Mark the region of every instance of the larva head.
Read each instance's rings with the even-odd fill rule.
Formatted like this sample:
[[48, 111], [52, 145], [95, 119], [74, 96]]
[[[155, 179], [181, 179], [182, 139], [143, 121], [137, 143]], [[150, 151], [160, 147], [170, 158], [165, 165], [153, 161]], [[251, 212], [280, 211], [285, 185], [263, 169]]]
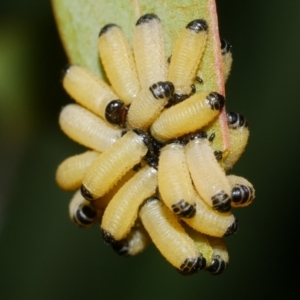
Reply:
[[215, 150], [217, 151], [214, 151], [214, 154], [217, 160], [218, 161], [222, 160], [223, 154], [223, 152], [219, 150]]
[[227, 118], [228, 124], [230, 128], [235, 129], [242, 127], [248, 127], [248, 123], [247, 121], [241, 114], [233, 112], [227, 112]]
[[97, 217], [97, 211], [89, 204], [83, 204], [79, 206], [78, 207], [74, 212], [73, 218], [74, 222], [80, 226], [81, 227], [87, 227], [91, 225], [96, 221]]
[[224, 39], [222, 39], [221, 42], [221, 51], [222, 55], [224, 55], [230, 52], [231, 52], [232, 46], [229, 42]]
[[213, 275], [218, 275], [223, 273], [226, 269], [228, 265], [228, 263], [223, 260], [219, 255], [213, 255], [212, 259], [211, 264], [207, 269], [206, 267], [206, 271], [210, 272]]
[[95, 200], [98, 198], [96, 197], [82, 184], [80, 190], [81, 190], [81, 194], [86, 200], [91, 201]]
[[224, 107], [225, 101], [225, 97], [220, 94], [216, 92], [212, 92], [207, 96], [206, 100], [208, 104], [211, 108], [213, 110], [220, 110]]
[[232, 201], [237, 205], [246, 205], [250, 204], [253, 201], [254, 197], [254, 190], [252, 187], [241, 184], [236, 184], [232, 190]]
[[194, 20], [187, 24], [186, 28], [191, 30], [197, 33], [201, 31], [207, 31], [208, 29], [208, 25], [206, 21], [202, 19], [198, 19]]
[[157, 15], [153, 14], [146, 14], [142, 16], [141, 16], [136, 23], [136, 26], [146, 23], [148, 23], [152, 21], [153, 20], [155, 20], [160, 21], [160, 20]]
[[118, 125], [121, 127], [125, 127], [126, 118], [128, 110], [128, 107], [124, 105], [124, 104], [121, 100], [117, 99], [118, 100], [114, 100], [110, 101], [106, 107], [105, 112], [105, 116], [106, 120], [112, 124]]
[[228, 228], [223, 236], [223, 237], [227, 237], [233, 235], [237, 231], [239, 226], [239, 222], [237, 218], [235, 217], [234, 216], [234, 221], [232, 223]]
[[180, 217], [188, 218], [192, 218], [196, 213], [196, 205], [195, 203], [191, 204], [181, 199], [172, 205], [172, 209], [175, 214]]
[[155, 99], [168, 99], [172, 98], [174, 91], [174, 86], [171, 82], [165, 81], [167, 82], [158, 82], [152, 85], [149, 89]]
[[107, 32], [112, 28], [115, 27], [119, 27], [118, 25], [114, 24], [110, 23], [112, 24], [108, 24], [103, 27], [100, 31], [99, 33], [99, 37]]
[[223, 191], [223, 190], [219, 192], [212, 197], [212, 208], [220, 212], [228, 212], [231, 208], [231, 199], [229, 195], [227, 194]]
[[178, 270], [182, 275], [191, 275], [205, 268], [206, 264], [206, 259], [201, 255], [197, 256], [199, 257], [193, 258], [188, 258], [183, 262]]

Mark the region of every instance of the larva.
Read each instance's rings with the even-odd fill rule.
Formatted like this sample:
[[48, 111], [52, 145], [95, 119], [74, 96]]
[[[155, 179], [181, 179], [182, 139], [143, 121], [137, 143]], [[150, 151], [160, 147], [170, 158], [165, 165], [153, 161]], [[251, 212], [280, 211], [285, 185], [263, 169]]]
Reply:
[[188, 167], [196, 189], [203, 200], [212, 208], [220, 212], [226, 212], [230, 210], [231, 206], [231, 188], [225, 173], [217, 162], [216, 158], [207, 138], [198, 135], [198, 137], [190, 141], [187, 145], [185, 149], [186, 156]]
[[82, 181], [84, 175], [87, 169], [92, 163], [99, 155], [100, 153], [96, 151], [87, 151], [78, 155], [72, 156], [63, 161], [59, 166], [56, 172], [56, 181], [60, 188], [67, 190], [75, 190], [80, 188]]
[[114, 24], [108, 24], [102, 28], [99, 34], [98, 45], [98, 50], [108, 78], [111, 84], [113, 85], [119, 96], [125, 104], [130, 104], [137, 95], [140, 89], [140, 86], [132, 52], [124, 33], [120, 27]]
[[155, 245], [166, 259], [181, 273], [185, 275], [190, 275], [204, 268], [206, 263], [201, 253], [199, 253], [193, 241], [186, 233], [176, 218], [169, 209], [162, 204], [162, 202], [157, 199], [153, 198], [145, 202], [140, 211], [140, 217], [143, 224]]
[[129, 131], [116, 142], [106, 151], [100, 155], [98, 157], [86, 172], [86, 173], [82, 181], [81, 191], [83, 196], [88, 200], [95, 200], [99, 198], [109, 191], [118, 181], [123, 176], [135, 165], [140, 162], [141, 158], [147, 153], [148, 149], [145, 140], [144, 134], [139, 131]]
[[197, 19], [192, 21], [183, 29], [178, 38], [174, 47], [170, 64], [168, 76], [168, 81], [171, 81], [175, 85], [174, 102], [175, 104], [189, 97], [194, 91], [192, 85], [195, 79], [198, 66], [206, 45], [208, 26], [206, 21], [202, 19]]
[[155, 193], [157, 185], [157, 171], [153, 168], [146, 165], [122, 186], [110, 201], [105, 211], [102, 219], [101, 228], [103, 237], [110, 245], [118, 241], [124, 239], [129, 232], [137, 218], [138, 214], [139, 208], [143, 201], [151, 196]]
[[168, 208], [174, 213], [179, 216], [189, 218], [194, 216], [196, 212], [195, 206], [195, 193], [187, 166], [183, 145], [178, 143], [172, 143], [162, 148], [159, 159], [158, 174], [158, 179], [159, 191], [162, 199]]
[[198, 93], [194, 95], [182, 102], [163, 111], [156, 121], [151, 125], [151, 133], [154, 138], [161, 142], [169, 140], [200, 129], [218, 116], [225, 103], [224, 97], [216, 92], [210, 93]]
[[60, 126], [64, 133], [72, 139], [80, 144], [84, 145], [88, 148], [101, 152], [105, 151], [107, 149], [121, 137], [122, 130], [114, 127], [108, 124], [98, 117], [86, 109], [76, 104], [69, 104], [63, 108], [60, 114], [59, 121]]

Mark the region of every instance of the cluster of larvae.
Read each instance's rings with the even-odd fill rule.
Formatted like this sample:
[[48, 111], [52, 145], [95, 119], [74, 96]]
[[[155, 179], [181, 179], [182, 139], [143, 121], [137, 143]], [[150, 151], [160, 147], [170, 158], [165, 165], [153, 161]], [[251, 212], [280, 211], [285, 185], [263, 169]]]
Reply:
[[[195, 84], [201, 85], [205, 79], [197, 77], [209, 30], [207, 22], [202, 19], [193, 20], [182, 30], [175, 44], [171, 58], [167, 59], [162, 26], [159, 18], [153, 14], [146, 14], [137, 21], [133, 37], [133, 50], [121, 28], [113, 23], [101, 28], [98, 44], [100, 57], [111, 87], [89, 71], [77, 65], [71, 65], [64, 74], [63, 85], [67, 93], [78, 103], [65, 106], [60, 113], [59, 123], [64, 133], [77, 142], [92, 150], [70, 157], [61, 163], [56, 174], [56, 181], [62, 189], [76, 191], [69, 206], [70, 217], [78, 226], [87, 227], [99, 222], [103, 238], [120, 255], [131, 256], [141, 252], [152, 241], [164, 257], [182, 274], [189, 275], [204, 269], [213, 274], [220, 274], [227, 268], [229, 256], [223, 238], [236, 232], [239, 223], [231, 212], [231, 207], [243, 207], [251, 203], [254, 197], [254, 188], [245, 178], [226, 174], [244, 151], [249, 135], [247, 121], [238, 113], [227, 113], [230, 148], [226, 155], [214, 147], [218, 133], [215, 128], [218, 117], [225, 104], [225, 98], [216, 91], [196, 92]], [[221, 46], [223, 60], [224, 78], [228, 76], [231, 65], [231, 46], [223, 40]]]

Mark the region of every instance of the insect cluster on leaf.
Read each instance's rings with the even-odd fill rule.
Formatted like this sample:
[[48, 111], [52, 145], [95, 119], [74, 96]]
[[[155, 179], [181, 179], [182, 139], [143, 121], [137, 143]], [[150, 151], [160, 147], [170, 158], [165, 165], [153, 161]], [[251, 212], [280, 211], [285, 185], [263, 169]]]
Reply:
[[[70, 138], [90, 149], [81, 154], [70, 157], [61, 163], [56, 174], [57, 183], [63, 189], [76, 191], [69, 205], [70, 218], [79, 226], [88, 227], [99, 222], [103, 238], [120, 255], [132, 256], [142, 251], [152, 241], [164, 257], [182, 274], [189, 275], [204, 269], [213, 274], [220, 274], [227, 268], [229, 258], [226, 246], [223, 238], [236, 232], [239, 223], [231, 211], [232, 207], [248, 206], [254, 198], [254, 188], [245, 178], [225, 174], [239, 158], [247, 143], [249, 132], [246, 120], [238, 113], [227, 113], [230, 148], [225, 152], [216, 148], [215, 140], [221, 132], [216, 128], [217, 119], [225, 104], [225, 97], [216, 91], [198, 91], [194, 84], [201, 85], [205, 79], [198, 76], [210, 28], [205, 19], [194, 19], [181, 31], [173, 49], [172, 55], [168, 60], [165, 50], [164, 33], [160, 19], [155, 14], [146, 14], [138, 19], [133, 36], [132, 49], [122, 29], [114, 24], [108, 24], [101, 29], [98, 42], [100, 58], [109, 81], [109, 85], [86, 69], [73, 64], [67, 69], [63, 79], [63, 87], [78, 104], [69, 104], [62, 109], [59, 120], [60, 127]], [[224, 79], [228, 77], [232, 63], [231, 46], [223, 40], [221, 45]]]

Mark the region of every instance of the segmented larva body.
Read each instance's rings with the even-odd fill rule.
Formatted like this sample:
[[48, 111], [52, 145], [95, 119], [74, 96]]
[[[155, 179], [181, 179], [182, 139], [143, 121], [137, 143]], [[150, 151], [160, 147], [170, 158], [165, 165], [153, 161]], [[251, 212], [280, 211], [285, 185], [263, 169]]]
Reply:
[[158, 170], [158, 178], [159, 190], [162, 200], [170, 210], [180, 217], [184, 217], [189, 218], [194, 216], [196, 212], [195, 205], [195, 192], [186, 162], [185, 154], [183, 145], [178, 143], [172, 143], [161, 149]]
[[[249, 136], [247, 122], [241, 115], [234, 113], [227, 114], [230, 149], [224, 149], [218, 118], [225, 105], [225, 97], [216, 91], [205, 91], [201, 85], [207, 78], [196, 77], [201, 73], [201, 60], [205, 58], [210, 26], [204, 19], [193, 20], [182, 30], [175, 44], [170, 62], [166, 60], [163, 28], [161, 20], [155, 14], [147, 14], [138, 18], [133, 35], [133, 51], [124, 33], [118, 25], [108, 24], [101, 29], [98, 40], [98, 52], [111, 86], [81, 66], [69, 66], [63, 79], [63, 87], [78, 104], [70, 104], [63, 108], [59, 121], [62, 130], [71, 138], [92, 150], [69, 158], [62, 162], [57, 170], [56, 181], [64, 190], [77, 190], [70, 203], [69, 210], [70, 217], [79, 227], [88, 227], [99, 222], [103, 238], [119, 255], [131, 256], [143, 251], [152, 240], [165, 258], [182, 274], [189, 275], [204, 269], [213, 274], [220, 274], [226, 269], [229, 258], [225, 244], [222, 238], [234, 234], [238, 227], [238, 221], [230, 211], [231, 207], [241, 207], [249, 205], [255, 196], [254, 188], [246, 179], [232, 175], [226, 176], [226, 171], [233, 166], [244, 150]], [[221, 47], [224, 80], [228, 77], [232, 64], [231, 46], [222, 40]], [[197, 89], [203, 92], [196, 92], [194, 81], [198, 81]]]
[[59, 121], [60, 126], [64, 133], [72, 139], [89, 148], [97, 151], [102, 152], [108, 149], [114, 142], [120, 138], [122, 134], [122, 130], [112, 126], [105, 122], [99, 117], [98, 117], [86, 109], [76, 104], [69, 104], [63, 108], [60, 114]]
[[182, 30], [175, 44], [171, 59], [168, 76], [168, 81], [171, 81], [175, 87], [174, 98], [175, 98], [174, 102], [176, 103], [184, 100], [194, 93], [194, 90], [192, 86], [195, 80], [196, 72], [206, 45], [208, 26], [205, 20], [198, 19], [187, 24], [186, 28]]
[[163, 255], [168, 261], [184, 275], [190, 275], [204, 268], [206, 263], [204, 257], [200, 254], [195, 246], [193, 241], [186, 233], [178, 221], [178, 219], [158, 199], [153, 198], [145, 202], [140, 211], [140, 217], [142, 222], [149, 234], [152, 240]]
[[59, 166], [56, 173], [56, 181], [60, 188], [67, 190], [75, 190], [80, 188], [84, 175], [87, 169], [92, 163], [99, 155], [100, 153], [96, 151], [87, 151], [78, 155], [72, 156], [63, 161]]
[[132, 52], [124, 33], [120, 27], [114, 24], [109, 24], [102, 28], [99, 34], [98, 46], [100, 57], [105, 69], [106, 74], [110, 82], [118, 93], [120, 97], [125, 104], [130, 104], [137, 95], [140, 89], [140, 86]]

